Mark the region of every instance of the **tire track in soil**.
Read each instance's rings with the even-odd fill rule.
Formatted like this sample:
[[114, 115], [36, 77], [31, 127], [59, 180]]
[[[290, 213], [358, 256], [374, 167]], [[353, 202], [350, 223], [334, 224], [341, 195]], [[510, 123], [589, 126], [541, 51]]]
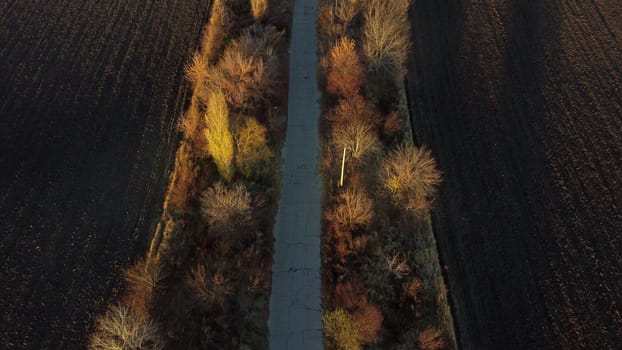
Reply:
[[88, 0], [49, 2], [24, 0], [0, 3], [0, 76], [4, 77], [0, 89], [0, 205], [0, 310], [0, 348], [82, 348], [93, 326], [93, 321], [119, 294], [120, 270], [145, 251], [159, 215], [177, 140], [174, 123], [184, 107], [186, 85], [183, 76], [183, 65], [194, 49], [207, 13], [207, 1], [101, 1]]
[[621, 295], [622, 285], [622, 261], [619, 229], [622, 225], [622, 213], [620, 209], [622, 166], [622, 75], [620, 68], [622, 53], [618, 36], [622, 31], [622, 4], [612, 0], [576, 1], [566, 0], [532, 3], [510, 0], [483, 1], [455, 0], [450, 2], [418, 1], [413, 10], [415, 44], [409, 77], [411, 101], [415, 106], [414, 125], [420, 140], [431, 147], [445, 173], [445, 182], [439, 198], [435, 224], [443, 261], [447, 264], [450, 290], [461, 346], [467, 349], [569, 349], [586, 348], [615, 349], [622, 341]]

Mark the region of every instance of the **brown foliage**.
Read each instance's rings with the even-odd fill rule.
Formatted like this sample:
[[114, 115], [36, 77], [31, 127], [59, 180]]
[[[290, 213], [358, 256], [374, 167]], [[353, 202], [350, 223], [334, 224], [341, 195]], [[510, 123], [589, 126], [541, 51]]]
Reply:
[[398, 111], [393, 111], [386, 116], [383, 126], [383, 134], [388, 137], [393, 137], [402, 132], [404, 127], [402, 119]]
[[333, 47], [329, 53], [330, 63], [327, 79], [327, 92], [344, 97], [348, 97], [358, 93], [364, 80], [364, 69], [357, 54], [354, 40], [343, 36]]
[[241, 233], [237, 231], [250, 224], [252, 211], [251, 208], [251, 197], [244, 184], [239, 183], [228, 188], [220, 182], [218, 182], [207, 190], [201, 197], [201, 211], [209, 227], [211, 233], [216, 236], [224, 234]]
[[431, 156], [430, 151], [424, 148], [418, 148], [410, 144], [405, 144], [400, 146], [389, 155], [384, 161], [381, 176], [383, 181], [383, 185], [391, 194], [395, 202], [406, 209], [418, 212], [428, 210], [432, 197], [436, 191], [438, 186], [441, 182], [441, 172], [437, 169], [435, 160]]
[[211, 13], [209, 22], [204, 29], [201, 42], [201, 51], [203, 58], [206, 62], [211, 64], [217, 55], [230, 26], [230, 19], [231, 15], [226, 3], [226, 0], [215, 0], [212, 5]]
[[205, 140], [200, 131], [203, 127], [203, 118], [201, 118], [201, 113], [197, 102], [194, 98], [188, 109], [184, 114], [182, 118], [178, 121], [177, 126], [178, 130], [182, 132], [184, 139], [190, 143], [194, 149], [202, 149], [204, 146]]
[[374, 343], [378, 341], [380, 331], [382, 330], [382, 325], [384, 318], [379, 308], [370, 304], [364, 304], [353, 313], [354, 320], [360, 325], [360, 330], [363, 342], [366, 343]]
[[420, 294], [423, 291], [424, 287], [423, 281], [419, 278], [414, 278], [409, 284], [405, 284], [404, 286], [404, 290], [405, 294], [411, 298], [415, 302], [419, 300]]
[[346, 99], [341, 99], [335, 108], [326, 114], [326, 118], [333, 123], [349, 123], [354, 120], [359, 120], [364, 122], [368, 122], [374, 125], [377, 125], [380, 119], [377, 111], [374, 105], [365, 99], [359, 94], [351, 95]]
[[203, 306], [208, 307], [215, 304], [223, 304], [226, 297], [233, 293], [233, 287], [231, 283], [222, 272], [217, 272], [211, 275], [204, 265], [201, 265], [192, 269], [189, 275], [186, 279], [187, 284], [189, 285], [194, 292], [197, 299], [201, 302]]
[[187, 143], [182, 143], [178, 151], [175, 161], [176, 163], [174, 177], [171, 184], [168, 197], [169, 203], [174, 209], [182, 212], [187, 209], [188, 201], [189, 199], [194, 197], [195, 185], [196, 180], [199, 173], [199, 168], [191, 158], [190, 147]]
[[250, 0], [251, 6], [251, 11], [254, 19], [257, 21], [261, 20], [265, 15], [267, 10], [268, 10], [268, 0]]
[[447, 345], [441, 331], [430, 326], [420, 333], [419, 340], [419, 345], [422, 350], [438, 350], [442, 349]]
[[218, 64], [209, 68], [206, 83], [209, 91], [222, 91], [231, 107], [245, 111], [254, 111], [265, 105], [268, 101], [279, 93], [282, 83], [280, 78], [278, 58], [274, 52], [274, 47], [283, 34], [279, 32], [272, 26], [264, 26], [257, 24], [244, 30], [241, 35], [226, 48]]
[[345, 281], [337, 283], [334, 292], [334, 307], [341, 307], [347, 310], [354, 310], [367, 304], [367, 298], [364, 293], [364, 289], [363, 282], [356, 276]]
[[350, 230], [356, 227], [370, 224], [374, 216], [372, 201], [363, 190], [348, 189], [340, 195], [338, 199], [339, 203], [332, 211], [328, 213], [328, 219], [337, 223], [342, 229]]

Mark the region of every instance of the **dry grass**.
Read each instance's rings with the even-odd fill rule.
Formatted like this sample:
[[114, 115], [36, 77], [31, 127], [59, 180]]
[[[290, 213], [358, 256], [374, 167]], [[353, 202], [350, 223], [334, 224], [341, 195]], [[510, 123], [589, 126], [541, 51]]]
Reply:
[[394, 200], [399, 206], [412, 211], [419, 212], [429, 209], [431, 199], [442, 179], [441, 172], [437, 169], [436, 162], [431, 156], [430, 151], [424, 148], [418, 148], [410, 144], [403, 144], [391, 153], [384, 161], [380, 178], [382, 179], [384, 188], [390, 192]]
[[153, 322], [145, 320], [135, 315], [129, 308], [122, 306], [111, 306], [105, 314], [97, 320], [97, 329], [91, 336], [89, 343], [89, 349], [100, 350], [156, 349], [163, 349], [163, 342], [159, 335], [159, 331], [157, 326]]
[[408, 10], [410, 6], [410, 0], [393, 0], [389, 1], [381, 0], [370, 0], [367, 5], [364, 14], [365, 22], [363, 26], [363, 48], [367, 61], [369, 69], [376, 71], [384, 71], [392, 73], [396, 76], [403, 76], [406, 70], [406, 65], [408, 54], [410, 47], [410, 26], [408, 18]]

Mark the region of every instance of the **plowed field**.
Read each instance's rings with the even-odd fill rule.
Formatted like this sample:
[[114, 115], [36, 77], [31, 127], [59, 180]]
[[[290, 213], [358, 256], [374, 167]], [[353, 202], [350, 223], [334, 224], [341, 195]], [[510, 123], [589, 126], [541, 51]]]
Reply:
[[206, 0], [60, 0], [56, 1], [2, 0], [0, 8], [0, 348], [83, 348], [95, 318], [118, 293], [120, 270], [145, 250], [161, 209], [164, 191], [177, 142], [175, 121], [183, 109], [185, 94], [183, 65], [195, 47], [208, 9]]
[[445, 263], [460, 341], [463, 349], [620, 349], [622, 338], [622, 2], [615, 0], [562, 0], [540, 1], [499, 0], [416, 0], [412, 10], [414, 43], [408, 87], [418, 141], [429, 146], [437, 158], [445, 179], [434, 217], [440, 250]]

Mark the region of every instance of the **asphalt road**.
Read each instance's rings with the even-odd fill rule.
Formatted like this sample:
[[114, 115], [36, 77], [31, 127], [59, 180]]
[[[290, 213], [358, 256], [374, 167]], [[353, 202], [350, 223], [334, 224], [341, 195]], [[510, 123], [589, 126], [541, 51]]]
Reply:
[[321, 261], [320, 257], [321, 209], [321, 190], [317, 167], [319, 151], [318, 121], [320, 110], [316, 78], [317, 49], [316, 30], [318, 0], [302, 0], [295, 3], [290, 52], [289, 97], [287, 134], [283, 157], [281, 198], [275, 224], [275, 244], [269, 324], [270, 332], [269, 342], [271, 350], [293, 349], [298, 350], [316, 350], [322, 348], [321, 318]]

